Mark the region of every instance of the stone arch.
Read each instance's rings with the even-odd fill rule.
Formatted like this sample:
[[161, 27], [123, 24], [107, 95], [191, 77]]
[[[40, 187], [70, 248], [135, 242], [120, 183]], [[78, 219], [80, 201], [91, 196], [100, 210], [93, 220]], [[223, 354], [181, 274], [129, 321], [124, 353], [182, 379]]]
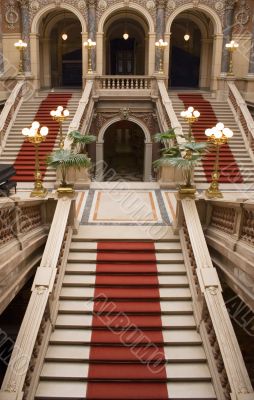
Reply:
[[166, 24], [165, 32], [166, 34], [170, 34], [171, 26], [174, 20], [178, 15], [187, 10], [193, 9], [202, 11], [210, 17], [213, 23], [214, 28], [214, 32], [217, 36], [218, 35], [222, 34], [222, 24], [220, 19], [217, 13], [211, 8], [206, 5], [202, 4], [199, 4], [198, 7], [194, 7], [193, 4], [189, 3], [190, 4], [185, 4], [181, 6], [174, 10], [172, 14], [169, 17]]
[[[212, 41], [210, 41], [207, 35], [208, 33], [202, 23], [202, 21], [198, 22], [198, 15], [191, 18], [198, 26], [202, 34], [202, 38], [206, 40], [208, 38], [207, 42], [202, 46], [201, 53], [200, 76], [199, 83], [199, 87], [211, 88], [212, 91], [217, 89], [217, 78], [220, 74], [220, 70], [222, 49], [222, 43], [223, 37], [221, 20], [218, 14], [209, 6], [202, 4], [195, 6], [191, 3], [187, 4], [184, 4], [173, 11], [166, 22], [165, 35], [166, 40], [170, 43], [172, 39], [171, 36], [172, 24], [177, 17], [181, 14], [185, 14], [186, 11], [192, 10], [201, 12], [211, 19], [213, 30], [213, 36], [211, 36]], [[170, 46], [168, 46], [165, 52], [165, 58], [166, 70], [169, 71], [169, 62]], [[208, 59], [213, 62], [208, 63]]]
[[59, 6], [54, 3], [52, 3], [44, 7], [36, 13], [32, 21], [31, 28], [31, 34], [38, 34], [39, 30], [39, 27], [42, 17], [46, 14], [53, 10], [58, 9], [65, 9], [72, 12], [72, 13], [76, 15], [79, 20], [81, 24], [82, 29], [82, 33], [88, 32], [87, 31], [87, 26], [86, 21], [84, 17], [81, 13], [81, 12], [71, 5], [66, 3], [61, 3]]
[[[145, 138], [145, 143], [151, 143], [151, 136], [149, 131], [146, 125], [141, 121], [137, 118], [130, 116], [127, 120], [136, 124], [143, 130]], [[110, 126], [119, 121], [121, 121], [121, 118], [117, 116], [111, 119], [105, 124], [103, 126], [100, 130], [99, 135], [98, 133], [98, 138], [97, 142], [99, 143], [103, 143], [104, 141], [104, 135], [106, 131]]]
[[[137, 124], [142, 130], [144, 134], [145, 138], [144, 166], [144, 170], [143, 181], [152, 181], [152, 147], [151, 136], [149, 130], [145, 124], [137, 118], [129, 116], [128, 121]], [[96, 180], [101, 181], [103, 180], [104, 172], [104, 152], [103, 148], [104, 140], [104, 135], [107, 129], [116, 122], [121, 121], [121, 117], [114, 117], [107, 122], [100, 130], [96, 144]]]
[[122, 9], [130, 9], [136, 11], [144, 17], [145, 17], [147, 23], [149, 28], [149, 34], [154, 34], [155, 32], [154, 22], [152, 17], [150, 13], [143, 7], [131, 1], [127, 6], [125, 2], [120, 2], [109, 7], [102, 15], [98, 23], [98, 32], [99, 34], [103, 34], [104, 26], [106, 21], [110, 15]]

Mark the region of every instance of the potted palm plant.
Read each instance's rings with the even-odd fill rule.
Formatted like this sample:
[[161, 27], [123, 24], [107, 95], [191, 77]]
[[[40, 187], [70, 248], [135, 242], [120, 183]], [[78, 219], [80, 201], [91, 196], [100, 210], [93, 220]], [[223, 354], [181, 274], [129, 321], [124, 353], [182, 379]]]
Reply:
[[47, 158], [47, 164], [60, 172], [61, 178], [61, 183], [57, 190], [60, 193], [70, 194], [74, 193], [73, 184], [69, 182], [67, 174], [70, 169], [76, 170], [80, 171], [82, 169], [86, 169], [90, 167], [91, 163], [90, 159], [88, 158], [86, 154], [81, 154], [75, 153], [71, 150], [63, 149], [59, 149], [50, 154]]
[[[69, 132], [67, 137], [71, 143], [71, 149], [74, 154], [86, 155], [88, 159], [86, 148], [87, 145], [96, 141], [96, 136], [87, 134], [82, 135], [79, 131], [76, 130]], [[67, 180], [77, 188], [81, 189], [85, 189], [89, 187], [91, 182], [89, 173], [89, 169], [91, 165], [91, 162], [88, 167], [79, 169], [72, 167], [68, 168], [67, 175]], [[58, 168], [57, 175], [57, 179], [60, 180], [61, 178], [61, 173]]]
[[[169, 131], [163, 133], [159, 133], [154, 136], [154, 140], [163, 144], [162, 155], [158, 160], [154, 161], [155, 168], [168, 167], [172, 171], [174, 171], [174, 183], [185, 182], [180, 184], [179, 191], [180, 195], [194, 195], [196, 191], [196, 187], [192, 184], [194, 168], [200, 161], [205, 151], [207, 151], [209, 144], [206, 142], [195, 142], [192, 137], [185, 137], [185, 135], [179, 135], [181, 141], [177, 142], [174, 129], [170, 129]], [[181, 171], [181, 175], [176, 175], [177, 171]]]

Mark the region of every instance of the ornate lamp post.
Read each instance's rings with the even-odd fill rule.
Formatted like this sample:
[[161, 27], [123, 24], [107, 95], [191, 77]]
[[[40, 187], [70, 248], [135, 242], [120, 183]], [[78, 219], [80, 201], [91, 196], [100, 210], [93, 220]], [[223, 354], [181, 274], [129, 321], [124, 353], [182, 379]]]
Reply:
[[210, 129], [206, 129], [205, 134], [208, 138], [208, 141], [214, 145], [216, 149], [216, 156], [215, 158], [214, 169], [212, 173], [212, 181], [209, 188], [205, 192], [208, 198], [222, 198], [223, 195], [219, 189], [219, 179], [220, 175], [219, 166], [219, 156], [220, 146], [221, 146], [227, 143], [229, 139], [233, 136], [233, 132], [229, 128], [225, 128], [223, 123], [218, 123], [216, 126]]
[[62, 106], [58, 106], [56, 110], [52, 110], [50, 113], [51, 117], [56, 121], [59, 123], [60, 137], [60, 143], [59, 145], [61, 149], [64, 147], [64, 139], [62, 129], [62, 124], [69, 116], [69, 110], [67, 109], [64, 110]]
[[191, 142], [193, 140], [192, 131], [192, 124], [196, 122], [200, 116], [200, 112], [198, 110], [194, 110], [194, 109], [191, 105], [186, 111], [182, 111], [180, 114], [182, 118], [184, 118], [187, 122], [189, 126], [188, 139]]
[[27, 43], [23, 42], [23, 40], [19, 40], [18, 42], [14, 43], [14, 47], [15, 46], [18, 51], [19, 49], [20, 55], [19, 70], [18, 75], [22, 75], [24, 74], [23, 61], [23, 53], [24, 51], [27, 47]]
[[163, 74], [164, 72], [164, 51], [165, 49], [168, 45], [168, 43], [162, 39], [159, 39], [159, 41], [155, 42], [155, 46], [160, 50], [160, 54], [159, 69], [158, 73]]
[[34, 121], [30, 129], [28, 128], [24, 128], [21, 133], [25, 136], [27, 141], [31, 143], [35, 146], [35, 175], [34, 173], [35, 179], [34, 188], [29, 196], [34, 197], [45, 197], [47, 193], [47, 190], [43, 187], [39, 161], [39, 146], [42, 142], [46, 140], [46, 137], [48, 133], [48, 128], [44, 126], [40, 128], [40, 126], [39, 122], [35, 121]]
[[233, 73], [233, 53], [238, 49], [239, 45], [238, 43], [233, 40], [232, 40], [224, 46], [226, 47], [226, 48], [229, 52], [229, 69], [227, 75], [231, 76], [235, 75]]
[[90, 39], [88, 39], [83, 45], [87, 48], [88, 52], [88, 73], [93, 73], [92, 66], [92, 59], [91, 54], [92, 48], [93, 50], [96, 46], [96, 42], [95, 42]]

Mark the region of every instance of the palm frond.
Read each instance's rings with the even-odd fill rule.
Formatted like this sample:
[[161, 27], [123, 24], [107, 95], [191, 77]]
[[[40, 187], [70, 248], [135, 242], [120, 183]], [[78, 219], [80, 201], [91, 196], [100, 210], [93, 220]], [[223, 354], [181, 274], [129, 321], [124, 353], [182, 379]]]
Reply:
[[166, 141], [167, 140], [171, 140], [176, 138], [175, 129], [176, 128], [172, 128], [165, 132], [157, 133], [153, 136], [153, 140], [157, 143]]
[[94, 142], [95, 140], [96, 142], [96, 136], [87, 134], [86, 135], [82, 135], [79, 131], [71, 131], [68, 135], [68, 137], [72, 140], [74, 144], [89, 144]]
[[209, 145], [207, 142], [189, 142], [187, 143], [183, 143], [182, 146], [184, 149], [188, 149], [194, 152], [201, 153], [205, 152], [208, 149]]
[[168, 166], [174, 167], [185, 170], [190, 170], [194, 168], [199, 162], [200, 160], [200, 156], [196, 156], [191, 159], [192, 160], [181, 158], [183, 157], [162, 157], [154, 162], [153, 164], [155, 167]]
[[61, 150], [57, 150], [49, 155], [46, 160], [47, 164], [51, 166], [55, 169], [62, 166], [68, 168], [72, 167], [76, 169], [84, 168], [88, 168], [91, 164], [90, 159], [84, 154], [77, 154], [71, 151], [72, 150], [59, 149]]

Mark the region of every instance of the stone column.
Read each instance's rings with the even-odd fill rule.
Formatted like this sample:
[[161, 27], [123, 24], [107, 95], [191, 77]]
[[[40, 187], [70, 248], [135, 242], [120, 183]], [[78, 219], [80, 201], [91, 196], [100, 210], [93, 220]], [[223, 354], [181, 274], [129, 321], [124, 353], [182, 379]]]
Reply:
[[249, 67], [248, 74], [254, 75], [254, 21], [253, 19], [252, 35], [251, 44], [249, 60]]
[[231, 40], [234, 21], [234, 9], [236, 1], [237, 0], [226, 0], [225, 3], [224, 25], [223, 36], [222, 57], [221, 67], [221, 71], [222, 73], [226, 73], [228, 72], [229, 64], [229, 53], [227, 49], [226, 51], [225, 45]]
[[[88, 0], [88, 38], [93, 39], [91, 40], [96, 41], [96, 0]], [[96, 69], [96, 49], [92, 49], [91, 52], [92, 66], [92, 70], [95, 71]]]
[[[156, 38], [157, 42], [160, 38], [164, 39], [165, 27], [165, 0], [157, 0], [156, 19]], [[160, 54], [160, 50], [158, 49], [156, 49], [155, 54], [155, 63], [156, 71], [160, 70], [159, 69]]]
[[21, 36], [23, 41], [27, 43], [28, 46], [24, 52], [24, 57], [23, 61], [24, 69], [24, 73], [27, 75], [31, 74], [31, 63], [30, 42], [30, 27], [29, 6], [29, 0], [18, 0], [20, 4], [21, 12]]
[[102, 142], [96, 142], [96, 181], [100, 182], [103, 181], [104, 169], [103, 151], [103, 147], [104, 143]]
[[153, 143], [149, 142], [145, 142], [145, 147], [144, 166], [144, 181], [151, 181], [152, 179], [152, 151]]
[[0, 9], [0, 74], [1, 76], [4, 72], [4, 66], [3, 53], [2, 36], [2, 22], [3, 24], [2, 17], [2, 13]]

